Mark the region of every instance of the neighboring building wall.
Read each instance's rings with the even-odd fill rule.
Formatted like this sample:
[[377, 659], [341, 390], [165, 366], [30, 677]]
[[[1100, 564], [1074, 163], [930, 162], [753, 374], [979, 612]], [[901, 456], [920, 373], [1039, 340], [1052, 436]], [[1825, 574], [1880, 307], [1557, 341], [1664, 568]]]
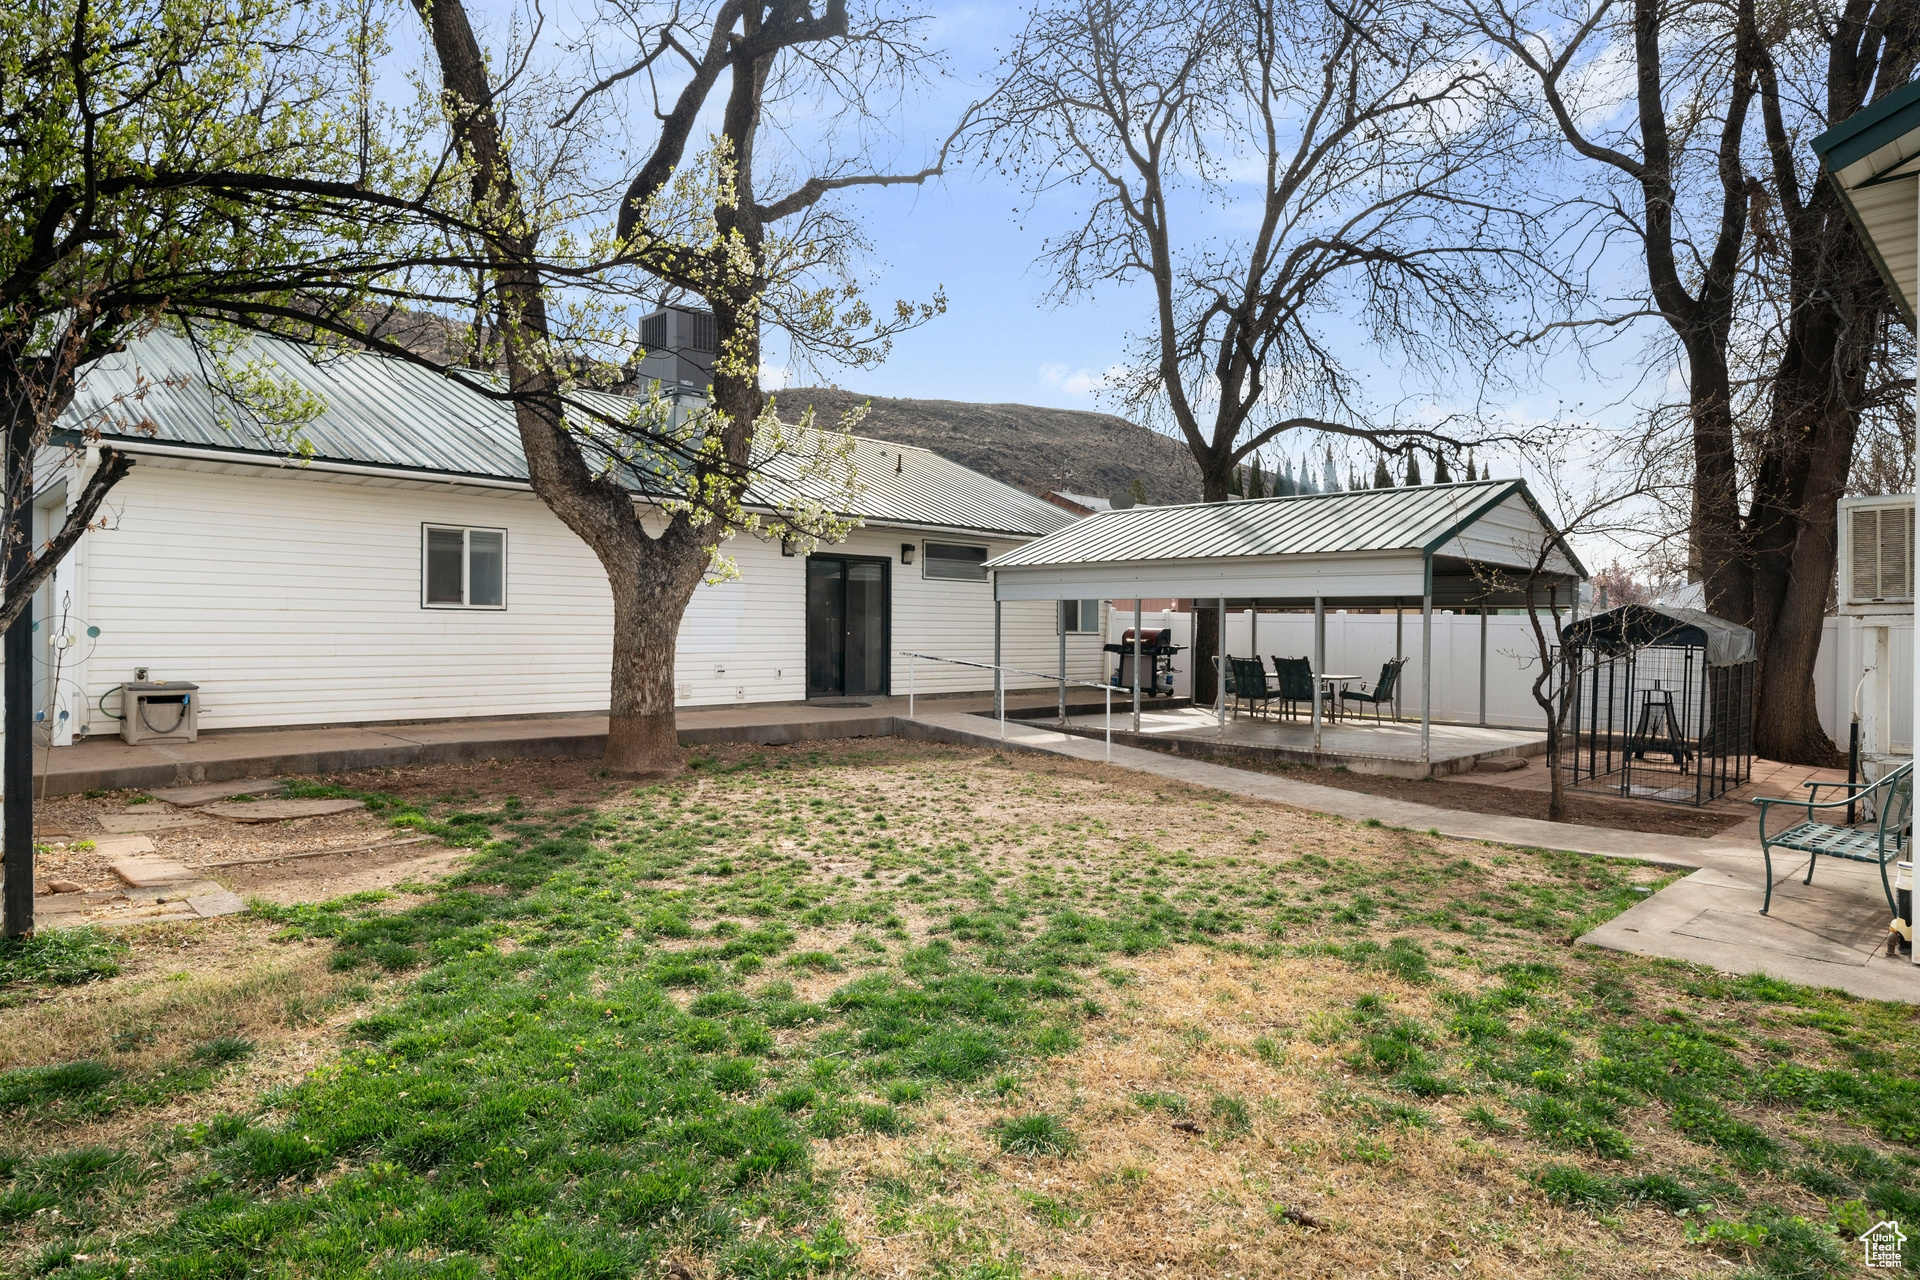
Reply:
[[[434, 484], [363, 484], [317, 472], [191, 470], [145, 460], [114, 490], [112, 527], [89, 532], [71, 565], [73, 611], [63, 630], [81, 637], [60, 680], [72, 723], [83, 733], [117, 734], [117, 721], [100, 713], [100, 700], [141, 666], [153, 677], [201, 684], [201, 729], [605, 711], [612, 608], [602, 572], [593, 554], [530, 493]], [[676, 672], [676, 700], [691, 707], [798, 700], [805, 696], [804, 558], [780, 556], [778, 544], [742, 535], [726, 545], [741, 578], [698, 588], [683, 622]], [[844, 549], [893, 559], [894, 647], [988, 662], [992, 654], [992, 602], [988, 585], [930, 580], [898, 559], [902, 541], [973, 541], [964, 535], [860, 529]], [[421, 608], [421, 524], [507, 529], [507, 609], [498, 611]], [[1007, 606], [1005, 661], [1050, 673], [1058, 660], [1053, 605]], [[921, 662], [916, 676], [921, 693], [990, 689], [990, 672]], [[1072, 636], [1075, 674], [1094, 677], [1100, 636]], [[907, 692], [907, 663], [895, 658], [894, 689]], [[1015, 544], [992, 542], [993, 555]]]

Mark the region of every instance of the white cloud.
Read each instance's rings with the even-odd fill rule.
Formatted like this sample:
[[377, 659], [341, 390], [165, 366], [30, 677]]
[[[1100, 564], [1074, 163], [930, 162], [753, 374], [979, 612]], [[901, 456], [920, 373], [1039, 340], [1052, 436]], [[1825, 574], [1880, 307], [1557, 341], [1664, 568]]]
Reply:
[[1111, 386], [1121, 371], [1120, 366], [1110, 366], [1105, 372], [1097, 373], [1085, 368], [1073, 369], [1064, 364], [1051, 363], [1040, 366], [1039, 373], [1041, 380], [1074, 396], [1089, 396]]
[[789, 373], [786, 366], [762, 364], [759, 371], [762, 388], [771, 391], [783, 390], [788, 384]]

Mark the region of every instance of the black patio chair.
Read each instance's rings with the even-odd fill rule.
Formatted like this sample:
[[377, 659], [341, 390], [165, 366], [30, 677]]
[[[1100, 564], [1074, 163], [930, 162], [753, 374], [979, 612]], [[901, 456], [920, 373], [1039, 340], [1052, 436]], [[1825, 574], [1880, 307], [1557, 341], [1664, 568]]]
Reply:
[[1234, 657], [1230, 659], [1239, 704], [1249, 705], [1265, 713], [1278, 692], [1269, 684], [1265, 666], [1258, 657], [1244, 658]]
[[1224, 692], [1228, 705], [1229, 711], [1237, 712], [1237, 704], [1239, 696], [1238, 675], [1230, 661], [1223, 661], [1220, 655], [1215, 655], [1214, 662], [1224, 684]]
[[1372, 705], [1376, 722], [1380, 722], [1380, 705], [1392, 703], [1396, 684], [1405, 659], [1387, 661], [1383, 666], [1381, 674], [1371, 691], [1359, 690], [1342, 690], [1339, 696], [1343, 703], [1350, 702]]
[[1309, 658], [1285, 658], [1274, 655], [1273, 660], [1278, 686], [1276, 699], [1282, 702], [1285, 713], [1297, 717], [1297, 708], [1299, 704], [1312, 702], [1315, 696], [1315, 683]]

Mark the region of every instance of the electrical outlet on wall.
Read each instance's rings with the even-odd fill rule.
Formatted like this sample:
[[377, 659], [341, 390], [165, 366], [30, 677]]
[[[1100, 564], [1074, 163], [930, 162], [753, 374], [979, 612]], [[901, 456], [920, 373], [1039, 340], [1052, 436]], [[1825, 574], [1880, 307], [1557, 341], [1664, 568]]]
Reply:
[[726, 673], [726, 668], [724, 664], [716, 664], [715, 669], [715, 673], [716, 677], [724, 676]]

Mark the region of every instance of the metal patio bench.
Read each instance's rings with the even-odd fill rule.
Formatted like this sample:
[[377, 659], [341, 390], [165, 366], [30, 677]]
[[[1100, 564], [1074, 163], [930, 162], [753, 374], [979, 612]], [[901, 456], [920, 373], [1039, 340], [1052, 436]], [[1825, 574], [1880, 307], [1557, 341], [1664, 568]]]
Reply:
[[[1890, 912], [1899, 915], [1888, 874], [1887, 865], [1901, 856], [1910, 838], [1913, 765], [1909, 762], [1872, 783], [1806, 782], [1809, 794], [1805, 801], [1757, 796], [1753, 802], [1760, 807], [1760, 835], [1768, 882], [1761, 914], [1769, 913], [1772, 889], [1771, 852], [1776, 847], [1810, 854], [1805, 884], [1810, 884], [1819, 856], [1877, 864]], [[1843, 810], [1852, 805], [1869, 806], [1874, 818], [1850, 825], [1816, 820], [1814, 812]], [[1782, 806], [1805, 813], [1805, 818], [1777, 834], [1768, 835], [1767, 822], [1771, 808]], [[1848, 793], [1840, 799], [1817, 801], [1821, 788], [1836, 788]]]

